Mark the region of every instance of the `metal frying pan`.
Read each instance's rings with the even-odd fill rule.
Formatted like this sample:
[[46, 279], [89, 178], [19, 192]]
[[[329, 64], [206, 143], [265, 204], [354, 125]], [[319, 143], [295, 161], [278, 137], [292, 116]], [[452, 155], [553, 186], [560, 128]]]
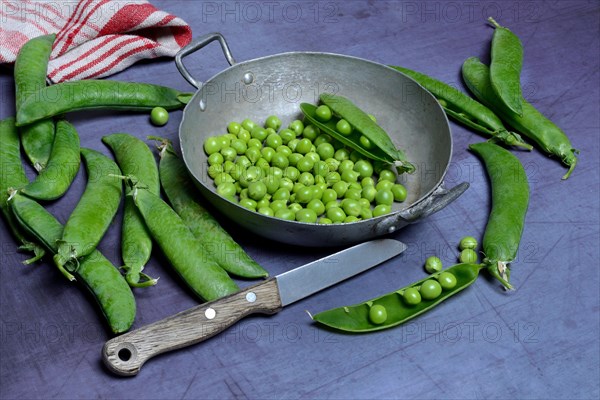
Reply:
[[[180, 143], [184, 161], [201, 192], [220, 212], [251, 232], [278, 241], [301, 246], [335, 246], [359, 242], [396, 231], [443, 208], [462, 194], [469, 186], [464, 182], [448, 190], [441, 185], [450, 163], [452, 151], [452, 136], [446, 115], [434, 97], [409, 77], [386, 66], [359, 58], [329, 53], [299, 52], [284, 53], [236, 63], [223, 36], [216, 32], [196, 39], [176, 55], [176, 64], [185, 79], [198, 89], [185, 108], [179, 130]], [[299, 108], [301, 102], [317, 103], [319, 94], [324, 92], [336, 93], [349, 98], [362, 109], [375, 115], [379, 124], [387, 131], [396, 146], [405, 150], [407, 157], [416, 167], [416, 172], [410, 175], [404, 174], [398, 178], [407, 188], [408, 194], [406, 201], [394, 204], [391, 214], [370, 219], [344, 224], [322, 225], [283, 220], [250, 211], [218, 195], [212, 180], [208, 175], [207, 157], [203, 150], [204, 139], [208, 136], [226, 133], [227, 124], [245, 117], [261, 123], [271, 114], [279, 116], [285, 126], [302, 115]], [[215, 40], [219, 42], [230, 67], [202, 83], [193, 78], [182, 62], [182, 58], [200, 49]]]

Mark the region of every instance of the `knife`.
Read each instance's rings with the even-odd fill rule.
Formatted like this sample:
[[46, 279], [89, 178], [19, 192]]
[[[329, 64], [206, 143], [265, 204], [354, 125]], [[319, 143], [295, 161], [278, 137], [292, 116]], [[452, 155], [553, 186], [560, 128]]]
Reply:
[[116, 374], [127, 376], [136, 375], [147, 360], [159, 354], [198, 343], [207, 339], [226, 329], [242, 318], [253, 313], [273, 314], [288, 305], [377, 265], [403, 252], [407, 248], [404, 243], [391, 239], [378, 239], [362, 243], [281, 274], [217, 300], [199, 305], [164, 319], [116, 337], [106, 342], [103, 348], [103, 360], [107, 367]]

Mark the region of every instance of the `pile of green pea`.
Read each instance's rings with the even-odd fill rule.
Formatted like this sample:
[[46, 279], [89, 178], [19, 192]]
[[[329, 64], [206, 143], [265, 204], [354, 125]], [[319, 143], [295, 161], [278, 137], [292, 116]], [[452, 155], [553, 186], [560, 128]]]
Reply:
[[390, 165], [370, 160], [325, 133], [321, 133], [317, 127], [299, 120], [292, 121], [287, 128], [282, 128], [282, 121], [276, 116], [271, 114], [262, 126], [249, 119], [228, 123], [226, 134], [207, 137], [202, 145], [208, 157], [208, 175], [213, 179], [218, 194], [248, 209], [269, 216], [292, 221], [324, 224], [347, 223], [391, 213], [393, 202], [401, 202], [406, 199], [407, 191], [403, 185], [396, 182], [397, 176]]

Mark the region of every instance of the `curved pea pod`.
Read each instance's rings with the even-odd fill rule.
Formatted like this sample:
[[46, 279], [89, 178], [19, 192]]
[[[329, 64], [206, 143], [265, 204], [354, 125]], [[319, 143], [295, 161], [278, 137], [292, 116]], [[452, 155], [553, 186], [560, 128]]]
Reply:
[[[94, 297], [112, 332], [116, 334], [126, 332], [131, 326], [135, 318], [136, 310], [136, 305], [133, 293], [118, 270], [99, 251], [94, 250], [91, 254], [81, 260], [78, 268], [74, 273], [76, 278]], [[9, 203], [21, 226], [38, 239], [46, 248], [50, 252], [54, 254], [58, 251], [57, 241], [61, 239], [63, 232], [63, 226], [47, 210], [34, 200], [14, 192]]]
[[472, 144], [468, 147], [483, 160], [490, 179], [492, 191], [492, 208], [485, 231], [483, 240], [484, 262], [487, 266], [489, 272], [499, 280], [507, 289], [513, 288], [508, 282], [509, 278], [509, 269], [508, 264], [515, 259], [520, 242], [529, 201], [529, 187], [525, 171], [520, 161], [510, 152], [492, 143], [478, 143]]
[[[47, 66], [56, 34], [48, 34], [31, 39], [22, 46], [17, 55], [14, 67], [15, 91], [16, 106], [17, 112], [29, 95], [46, 86]], [[46, 165], [50, 156], [55, 133], [55, 127], [53, 119], [45, 119], [25, 127], [20, 130], [22, 145], [25, 153], [37, 171], [42, 170]]]
[[447, 115], [466, 126], [496, 139], [509, 146], [516, 146], [531, 150], [532, 146], [524, 142], [520, 135], [516, 133], [508, 131], [498, 116], [490, 109], [459, 90], [447, 84], [421, 73], [405, 68], [397, 66], [389, 66], [405, 74], [413, 79], [435, 96], [440, 103]]
[[[147, 227], [169, 261], [175, 270], [194, 293], [203, 300], [211, 301], [238, 291], [239, 287], [215, 261], [207, 257], [204, 250], [196, 238], [176, 212], [158, 196], [143, 188], [134, 185], [132, 190], [128, 195], [133, 197], [135, 204], [143, 217]], [[127, 178], [135, 181], [134, 177]]]
[[[355, 130], [359, 140], [352, 140], [355, 144], [360, 143], [360, 135], [366, 137], [374, 149], [381, 152], [386, 155], [389, 162], [397, 164], [398, 172], [414, 172], [414, 165], [408, 162], [404, 153], [401, 149], [397, 149], [387, 133], [363, 111], [348, 99], [342, 96], [325, 93], [320, 94], [321, 101], [331, 109], [336, 114], [347, 121]], [[337, 136], [343, 136], [338, 133]]]
[[15, 238], [20, 244], [19, 249], [33, 252], [34, 256], [23, 263], [30, 264], [42, 258], [45, 253], [44, 249], [39, 245], [28, 238], [19, 225], [12, 211], [8, 205], [9, 189], [17, 189], [28, 184], [28, 180], [21, 162], [20, 153], [20, 143], [18, 133], [14, 123], [14, 118], [8, 118], [0, 121], [0, 158], [1, 162], [0, 181], [0, 208], [2, 216]]
[[522, 116], [523, 112], [522, 101], [523, 99], [520, 82], [520, 77], [523, 61], [523, 48], [520, 39], [512, 32], [507, 28], [499, 25], [491, 16], [488, 20], [495, 28], [491, 46], [490, 80], [493, 90], [505, 106], [518, 116]]
[[71, 272], [77, 269], [78, 260], [93, 252], [107, 230], [115, 215], [120, 203], [122, 192], [122, 180], [117, 177], [121, 173], [116, 163], [101, 153], [92, 149], [80, 148], [87, 169], [88, 181], [84, 192], [65, 225], [62, 237], [58, 242], [58, 248], [54, 258], [55, 264], [64, 275], [71, 280], [75, 279]]
[[39, 174], [34, 181], [23, 188], [21, 192], [32, 198], [39, 200], [54, 200], [62, 196], [67, 191], [74, 179], [79, 169], [80, 163], [80, 139], [74, 126], [65, 120], [59, 120], [56, 126], [57, 128], [50, 157], [47, 165]]
[[195, 190], [194, 184], [190, 178], [184, 162], [177, 156], [170, 143], [162, 139], [163, 143], [159, 148], [160, 154], [159, 172], [163, 189], [171, 205], [203, 246], [207, 256], [212, 258], [226, 271], [237, 276], [245, 278], [262, 278], [268, 276], [268, 272], [249, 256], [244, 250], [198, 201], [201, 197], [200, 193]]
[[[152, 238], [131, 196], [125, 196], [122, 230], [121, 247], [122, 260], [124, 264], [122, 268], [126, 271], [126, 281], [133, 287], [144, 287], [151, 286], [157, 283], [157, 279], [151, 277], [142, 272], [152, 253]], [[126, 133], [116, 133], [102, 137], [102, 141], [111, 149], [123, 175], [135, 175], [141, 184], [145, 185], [152, 194], [159, 195], [160, 189], [159, 173], [154, 156], [148, 145], [138, 138]], [[127, 181], [125, 183], [127, 192], [131, 191], [131, 187]]]
[[[356, 305], [341, 307], [321, 312], [312, 316], [315, 321], [332, 328], [350, 332], [363, 333], [392, 328], [412, 319], [431, 309], [443, 301], [463, 290], [476, 281], [482, 265], [474, 264], [458, 264], [434, 274], [401, 289]], [[410, 288], [418, 288], [428, 280], [437, 278], [444, 272], [451, 273], [456, 279], [456, 284], [452, 289], [444, 290], [434, 299], [428, 300], [423, 298], [417, 305], [409, 305], [403, 297], [403, 293]], [[370, 310], [374, 305], [383, 306], [387, 314], [387, 318], [382, 323], [374, 323], [369, 316]]]
[[139, 111], [148, 111], [158, 106], [171, 110], [183, 108], [191, 98], [192, 93], [184, 93], [168, 87], [144, 83], [136, 83], [108, 80], [83, 80], [85, 81], [66, 82], [53, 85], [37, 90], [28, 97], [21, 106], [17, 113], [17, 126], [23, 126], [40, 120], [70, 112], [97, 108]]
[[503, 120], [522, 134], [535, 142], [544, 152], [560, 158], [563, 163], [569, 167], [567, 172], [561, 179], [567, 179], [575, 168], [579, 151], [573, 148], [567, 135], [557, 126], [542, 114], [533, 106], [525, 100], [522, 101], [523, 115], [519, 117], [513, 113], [500, 101], [491, 88], [489, 68], [476, 57], [471, 57], [464, 62], [462, 68], [463, 79], [471, 92], [483, 103], [495, 111]]

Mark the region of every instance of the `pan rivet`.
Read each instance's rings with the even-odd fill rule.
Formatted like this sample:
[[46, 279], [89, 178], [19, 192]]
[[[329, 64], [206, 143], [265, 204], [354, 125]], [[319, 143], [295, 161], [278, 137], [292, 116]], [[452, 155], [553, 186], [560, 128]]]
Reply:
[[204, 100], [202, 98], [199, 102], [199, 107], [201, 111], [205, 111], [206, 107], [206, 104]]
[[395, 226], [390, 226], [388, 229], [388, 233], [392, 233], [395, 232], [396, 228]]
[[243, 82], [248, 85], [252, 83], [254, 79], [254, 77], [252, 73], [250, 72], [248, 72], [244, 74], [243, 78]]
[[205, 317], [210, 320], [214, 319], [216, 316], [216, 312], [213, 308], [209, 308], [205, 310]]
[[257, 297], [255, 293], [253, 292], [248, 292], [246, 295], [246, 300], [251, 303], [255, 302]]

